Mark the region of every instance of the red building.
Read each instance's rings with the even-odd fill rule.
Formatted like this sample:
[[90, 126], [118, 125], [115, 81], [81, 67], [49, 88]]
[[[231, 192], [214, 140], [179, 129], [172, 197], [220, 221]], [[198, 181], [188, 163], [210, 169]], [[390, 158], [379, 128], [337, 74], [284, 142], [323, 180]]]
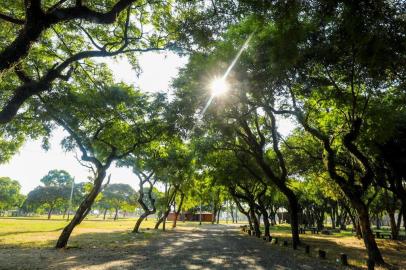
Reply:
[[[180, 221], [199, 221], [200, 219], [200, 213], [192, 213], [186, 212], [179, 215], [177, 220]], [[202, 222], [211, 222], [213, 219], [213, 214], [209, 212], [202, 212], [201, 217]], [[174, 212], [170, 212], [167, 218], [168, 221], [173, 221], [175, 218], [175, 214]]]

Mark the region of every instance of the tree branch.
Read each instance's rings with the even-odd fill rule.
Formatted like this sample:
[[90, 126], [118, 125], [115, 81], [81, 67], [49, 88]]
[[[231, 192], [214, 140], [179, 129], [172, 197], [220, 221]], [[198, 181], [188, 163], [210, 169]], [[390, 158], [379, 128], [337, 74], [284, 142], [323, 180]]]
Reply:
[[0, 19], [4, 20], [11, 23], [20, 25], [24, 25], [25, 21], [21, 19], [14, 18], [8, 15], [0, 13]]

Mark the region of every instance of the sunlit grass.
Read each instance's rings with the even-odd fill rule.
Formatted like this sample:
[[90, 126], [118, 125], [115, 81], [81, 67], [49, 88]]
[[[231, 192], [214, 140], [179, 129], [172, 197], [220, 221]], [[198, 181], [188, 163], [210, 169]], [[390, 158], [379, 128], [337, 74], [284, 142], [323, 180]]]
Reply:
[[[141, 228], [144, 233], [138, 234], [131, 233], [135, 223], [136, 219], [121, 219], [116, 221], [110, 220], [103, 220], [90, 217], [77, 226], [72, 234], [69, 244], [70, 247], [88, 247], [92, 248], [99, 247], [121, 247], [132, 243], [137, 239], [137, 245], [159, 232], [152, 229], [155, 223], [155, 219], [150, 219], [142, 223]], [[32, 248], [36, 248], [53, 247], [62, 230], [69, 223], [59, 217], [55, 216], [52, 220], [48, 220], [44, 217], [22, 218], [6, 218], [0, 219], [0, 247], [5, 248], [9, 247]]]

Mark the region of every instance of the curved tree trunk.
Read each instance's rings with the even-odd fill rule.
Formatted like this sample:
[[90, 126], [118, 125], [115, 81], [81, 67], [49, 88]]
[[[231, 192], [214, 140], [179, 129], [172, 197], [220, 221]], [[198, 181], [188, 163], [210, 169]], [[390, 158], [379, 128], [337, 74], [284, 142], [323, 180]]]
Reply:
[[367, 249], [369, 259], [374, 261], [378, 265], [385, 265], [383, 258], [379, 249], [376, 243], [375, 238], [370, 225], [369, 215], [367, 206], [361, 201], [354, 200], [354, 206], [358, 212], [360, 225], [364, 242]]
[[254, 206], [252, 206], [249, 211], [251, 220], [253, 224], [254, 234], [255, 236], [260, 237], [261, 234], [259, 222], [256, 215], [254, 208]]
[[178, 207], [177, 211], [175, 213], [174, 222], [173, 220], [172, 228], [176, 228], [177, 222], [178, 217], [182, 208], [185, 195], [182, 193], [181, 192], [181, 197]]
[[132, 231], [134, 233], [138, 233], [139, 231], [140, 226], [142, 222], [150, 213], [146, 212], [144, 212], [137, 220], [135, 225]]
[[[155, 183], [155, 181], [150, 180], [153, 175], [153, 172], [148, 175], [147, 175], [141, 172], [142, 173], [136, 173], [139, 179], [139, 195], [138, 202], [144, 211], [144, 213], [138, 218], [134, 227], [132, 231], [134, 233], [138, 233], [141, 224], [144, 219], [146, 220], [148, 216], [155, 213], [156, 211], [155, 203], [155, 199], [152, 196], [152, 190]], [[152, 205], [152, 210], [150, 210], [146, 204], [143, 199], [145, 194], [144, 193], [144, 189], [143, 185], [147, 182], [149, 183], [148, 197]]]
[[[161, 222], [162, 224], [165, 219], [166, 221], [166, 219], [169, 214], [170, 210], [167, 209], [163, 214], [161, 218], [159, 218], [155, 225], [154, 229], [158, 229], [161, 224]], [[164, 228], [163, 230], [165, 230]]]
[[64, 229], [61, 234], [56, 244], [55, 248], [64, 248], [67, 244], [70, 236], [73, 230], [83, 219], [89, 212], [94, 201], [100, 191], [102, 183], [106, 175], [106, 167], [98, 170], [97, 176], [94, 182], [94, 184], [91, 190], [79, 206], [73, 218], [70, 222]]
[[114, 220], [117, 220], [118, 218], [118, 208], [115, 208], [115, 213]]
[[264, 236], [268, 237], [269, 235], [270, 237], [270, 226], [269, 217], [268, 213], [265, 208], [262, 204], [259, 204], [260, 207], [259, 208], [262, 214], [264, 225]]

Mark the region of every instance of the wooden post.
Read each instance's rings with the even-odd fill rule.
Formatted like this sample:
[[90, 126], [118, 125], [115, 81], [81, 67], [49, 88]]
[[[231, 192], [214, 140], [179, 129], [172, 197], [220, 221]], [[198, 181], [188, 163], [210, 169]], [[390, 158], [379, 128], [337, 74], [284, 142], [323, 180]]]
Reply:
[[322, 259], [325, 259], [326, 257], [326, 251], [322, 250], [319, 249], [318, 252], [318, 257]]
[[305, 253], [308, 254], [310, 253], [310, 247], [311, 246], [307, 245], [305, 247]]
[[340, 256], [340, 261], [343, 266], [348, 266], [348, 258], [347, 254], [343, 253], [341, 253]]

